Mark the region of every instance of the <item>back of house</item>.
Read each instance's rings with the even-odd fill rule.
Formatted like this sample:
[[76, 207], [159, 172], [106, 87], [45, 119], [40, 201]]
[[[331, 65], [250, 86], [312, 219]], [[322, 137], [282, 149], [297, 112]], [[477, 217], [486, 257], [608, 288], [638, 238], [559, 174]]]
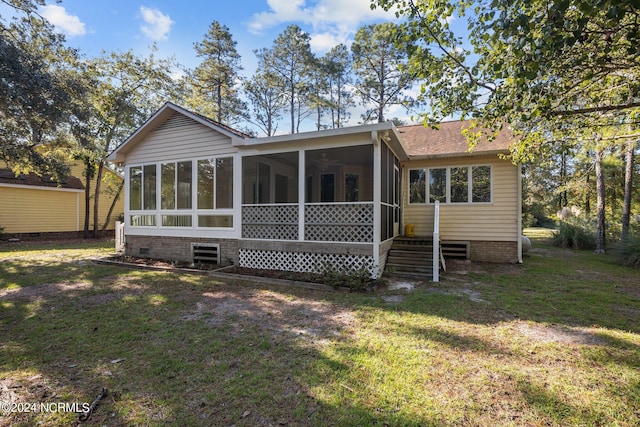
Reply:
[[417, 237], [432, 237], [436, 200], [441, 207], [439, 236], [443, 243], [465, 247], [464, 256], [474, 259], [518, 263], [520, 227], [519, 167], [497, 156], [508, 153], [509, 139], [502, 134], [492, 142], [485, 141], [469, 154], [462, 130], [465, 122], [443, 123], [440, 131], [414, 126], [396, 128], [391, 122], [262, 138], [253, 138], [168, 102], [110, 155], [109, 159], [125, 169], [125, 219], [126, 253], [133, 256], [279, 270], [322, 272], [329, 268], [347, 271], [367, 269], [373, 277], [382, 274], [393, 243], [409, 226]]

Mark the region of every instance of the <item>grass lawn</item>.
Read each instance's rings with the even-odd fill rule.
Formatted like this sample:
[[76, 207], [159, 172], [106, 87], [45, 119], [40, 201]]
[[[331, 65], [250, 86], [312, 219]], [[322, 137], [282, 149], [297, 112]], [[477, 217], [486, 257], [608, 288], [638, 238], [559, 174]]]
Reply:
[[[446, 426], [635, 426], [640, 424], [640, 272], [614, 265], [606, 257], [544, 246], [543, 237], [532, 236], [534, 244], [522, 266], [451, 262], [440, 283], [417, 283], [412, 291], [382, 291], [367, 294], [331, 293], [286, 287], [223, 282], [204, 276], [134, 270], [90, 263], [89, 258], [111, 253], [111, 242], [92, 244], [77, 242], [36, 245], [0, 244], [0, 404], [0, 426], [63, 426], [78, 423], [78, 414], [64, 410], [41, 411], [40, 403], [91, 403], [104, 386], [109, 391], [85, 425], [94, 426], [231, 426], [385, 425]], [[36, 412], [6, 412], [19, 409], [37, 404]]]

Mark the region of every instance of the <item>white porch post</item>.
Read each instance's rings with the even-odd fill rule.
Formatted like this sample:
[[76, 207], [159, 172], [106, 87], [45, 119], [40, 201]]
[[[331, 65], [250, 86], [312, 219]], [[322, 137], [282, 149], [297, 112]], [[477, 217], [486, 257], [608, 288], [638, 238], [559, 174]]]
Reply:
[[373, 146], [373, 237], [372, 241], [373, 245], [373, 260], [376, 270], [376, 274], [380, 274], [380, 256], [379, 252], [381, 228], [381, 145], [379, 139], [378, 131], [373, 131], [371, 135]]
[[305, 241], [305, 197], [306, 181], [305, 170], [306, 172], [305, 155], [306, 153], [304, 149], [299, 150], [298, 173], [298, 241]]
[[244, 183], [243, 181], [244, 177], [243, 164], [243, 158], [240, 153], [236, 153], [233, 157], [233, 207], [234, 213], [233, 224], [236, 231], [235, 233], [237, 238], [241, 238], [243, 225], [242, 222], [243, 187]]

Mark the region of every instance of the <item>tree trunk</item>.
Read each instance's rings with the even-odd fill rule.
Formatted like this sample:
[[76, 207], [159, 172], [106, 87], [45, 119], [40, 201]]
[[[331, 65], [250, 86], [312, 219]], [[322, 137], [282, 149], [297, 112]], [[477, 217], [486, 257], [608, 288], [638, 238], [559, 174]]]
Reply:
[[597, 231], [596, 254], [604, 254], [606, 251], [606, 231], [605, 202], [605, 180], [602, 166], [603, 150], [598, 148], [596, 152], [596, 160], [595, 164], [596, 178], [597, 208]]
[[94, 221], [93, 230], [93, 234], [95, 238], [99, 238], [101, 234], [99, 224], [99, 203], [101, 183], [102, 176], [104, 163], [102, 160], [98, 164], [98, 168], [96, 174], [96, 183], [94, 191], [94, 207], [93, 205], [94, 214], [93, 223]]
[[122, 181], [113, 199], [105, 221], [100, 232], [102, 235], [109, 225], [110, 219], [116, 204], [121, 194], [124, 187], [124, 181]]
[[586, 184], [585, 205], [585, 214], [587, 218], [589, 218], [591, 213], [591, 199], [590, 178], [590, 173], [589, 171], [586, 175]]
[[292, 74], [290, 77], [291, 90], [290, 88], [290, 106], [291, 130], [291, 134], [294, 134], [296, 129], [295, 124], [295, 94], [296, 94], [294, 81], [294, 77]]
[[622, 218], [622, 223], [621, 240], [626, 241], [629, 236], [630, 219], [633, 184], [634, 158], [635, 156], [635, 146], [636, 142], [632, 139], [627, 144], [626, 160], [625, 177], [624, 198]]
[[91, 237], [90, 230], [90, 205], [91, 185], [91, 181], [93, 174], [90, 168], [94, 165], [92, 165], [90, 160], [85, 160], [85, 209], [84, 232], [84, 238], [87, 239]]

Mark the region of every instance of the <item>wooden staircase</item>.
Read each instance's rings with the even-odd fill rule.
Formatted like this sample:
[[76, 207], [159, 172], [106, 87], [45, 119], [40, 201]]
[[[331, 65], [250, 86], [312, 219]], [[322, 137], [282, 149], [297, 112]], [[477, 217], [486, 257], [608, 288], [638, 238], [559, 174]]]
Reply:
[[427, 280], [431, 281], [433, 278], [433, 240], [425, 237], [398, 237], [394, 239], [391, 249], [388, 254], [385, 270], [385, 276], [390, 277], [403, 278], [417, 280]]

